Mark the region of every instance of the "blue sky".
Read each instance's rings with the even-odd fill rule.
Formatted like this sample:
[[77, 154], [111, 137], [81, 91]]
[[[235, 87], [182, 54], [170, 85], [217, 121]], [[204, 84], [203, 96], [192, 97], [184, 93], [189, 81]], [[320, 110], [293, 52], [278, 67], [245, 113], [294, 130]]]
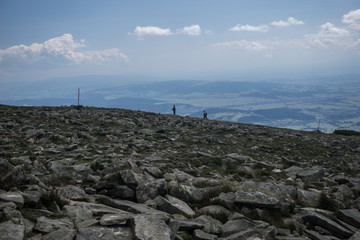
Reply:
[[248, 79], [297, 78], [349, 74], [360, 75], [360, 0], [303, 0], [299, 1], [261, 0], [242, 1], [238, 0], [158, 1], [86, 1], [0, 0], [0, 83], [10, 82], [33, 81], [62, 77], [85, 75], [128, 75], [164, 79], [179, 79], [244, 78]]

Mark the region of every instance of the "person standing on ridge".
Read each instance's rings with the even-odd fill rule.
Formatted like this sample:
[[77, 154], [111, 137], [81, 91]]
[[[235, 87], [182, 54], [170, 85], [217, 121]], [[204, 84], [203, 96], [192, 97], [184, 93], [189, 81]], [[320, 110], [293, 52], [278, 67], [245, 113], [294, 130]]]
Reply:
[[203, 119], [209, 119], [207, 117], [207, 113], [204, 109], [203, 115]]
[[175, 105], [173, 105], [172, 109], [174, 116], [176, 113], [176, 109]]

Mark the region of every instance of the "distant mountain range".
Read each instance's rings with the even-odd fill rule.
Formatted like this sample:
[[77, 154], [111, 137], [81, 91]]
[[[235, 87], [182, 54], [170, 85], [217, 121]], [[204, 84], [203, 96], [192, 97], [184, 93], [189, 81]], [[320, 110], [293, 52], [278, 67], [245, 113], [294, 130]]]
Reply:
[[211, 82], [191, 80], [165, 81], [142, 81], [143, 78], [111, 76], [80, 76], [82, 77], [52, 79], [45, 81], [21, 85], [15, 84], [4, 85], [0, 90], [0, 104], [24, 106], [50, 106], [77, 105], [77, 91], [80, 87], [80, 104], [87, 106], [130, 109], [161, 113], [171, 113], [171, 105], [176, 105], [178, 114], [196, 117], [202, 117], [203, 110], [207, 110], [209, 119], [240, 122], [303, 130], [319, 130], [330, 133], [336, 129], [343, 129], [360, 130], [360, 99], [357, 95], [360, 91], [360, 80], [352, 76], [328, 79], [321, 79], [312, 84], [309, 80], [305, 82], [263, 81], [215, 81]]

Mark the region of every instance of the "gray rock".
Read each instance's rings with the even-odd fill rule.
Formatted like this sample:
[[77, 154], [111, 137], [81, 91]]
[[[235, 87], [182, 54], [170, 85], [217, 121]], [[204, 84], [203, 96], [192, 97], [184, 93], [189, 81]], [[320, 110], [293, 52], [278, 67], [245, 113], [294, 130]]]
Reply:
[[341, 238], [348, 238], [353, 235], [353, 232], [343, 227], [334, 221], [316, 212], [307, 212], [302, 216], [302, 220], [314, 226], [319, 226], [329, 231], [334, 235]]
[[91, 203], [85, 202], [80, 202], [70, 201], [69, 204], [71, 206], [78, 206], [82, 208], [86, 208], [89, 209], [94, 216], [101, 216], [105, 214], [121, 214], [126, 213], [126, 212], [117, 208], [112, 207], [102, 204]]
[[163, 176], [163, 175], [161, 171], [158, 167], [146, 167], [145, 166], [144, 171], [149, 174], [153, 177], [156, 178], [162, 178]]
[[181, 214], [189, 218], [195, 215], [194, 211], [184, 202], [181, 200], [176, 198], [169, 195], [165, 195], [166, 199], [160, 196], [156, 197], [154, 200], [158, 209], [165, 212], [172, 214]]
[[97, 200], [102, 203], [109, 206], [128, 212], [138, 214], [144, 214], [163, 215], [169, 217], [169, 214], [165, 212], [154, 209], [143, 204], [135, 203], [130, 201], [124, 200], [118, 200], [112, 199], [105, 197], [101, 197], [97, 199]]
[[47, 218], [42, 216], [37, 219], [37, 222], [34, 228], [34, 230], [36, 230], [43, 233], [49, 233], [57, 230], [61, 228], [73, 229], [74, 228], [74, 224], [73, 223], [69, 218], [51, 219]]
[[285, 170], [286, 171], [288, 176], [294, 179], [297, 177], [299, 177], [305, 182], [319, 182], [323, 180], [324, 174], [324, 170], [320, 167], [316, 166], [306, 169], [301, 168], [296, 166], [293, 166]]
[[238, 232], [244, 231], [250, 228], [253, 228], [257, 225], [254, 222], [246, 219], [236, 219], [238, 220], [233, 220], [229, 221], [224, 224], [223, 223], [222, 229], [223, 231], [221, 237], [227, 237]]
[[138, 174], [131, 170], [122, 170], [118, 173], [120, 173], [120, 176], [124, 184], [133, 189], [134, 189], [139, 185], [145, 184], [147, 180], [145, 176], [141, 174]]
[[298, 199], [304, 206], [309, 207], [317, 207], [318, 205], [321, 193], [322, 192], [314, 189], [310, 190], [306, 190], [298, 189]]
[[130, 240], [134, 239], [133, 236], [132, 229], [129, 227], [120, 226], [118, 227], [107, 227], [97, 226], [93, 226], [91, 227], [78, 229], [77, 235], [76, 236], [76, 240]]
[[143, 184], [138, 185], [136, 189], [136, 196], [139, 203], [143, 203], [149, 199], [153, 199], [158, 196], [163, 196], [168, 193], [167, 192], [167, 184], [165, 180], [166, 179], [159, 179], [154, 181]]
[[258, 207], [263, 208], [273, 208], [278, 207], [278, 202], [279, 204], [280, 200], [274, 197], [272, 197], [264, 193], [260, 192], [239, 192], [239, 191], [235, 193], [235, 203], [238, 204], [248, 206]]
[[138, 215], [134, 217], [133, 229], [134, 231], [134, 238], [138, 240], [156, 240], [154, 239], [170, 240], [171, 238], [171, 231], [167, 224], [164, 221], [157, 218], [154, 218], [150, 216], [142, 215]]
[[66, 211], [68, 217], [77, 225], [82, 222], [93, 218], [93, 216], [92, 212], [89, 207], [85, 206], [73, 206], [67, 205], [63, 207], [64, 211]]
[[304, 233], [309, 237], [311, 238], [309, 239], [316, 240], [333, 240], [330, 238], [334, 236], [323, 235], [315, 231], [306, 229], [305, 228]]
[[75, 237], [77, 233], [77, 232], [75, 229], [61, 228], [57, 230], [43, 236], [42, 240], [73, 240]]
[[119, 185], [121, 186], [117, 186], [113, 189], [108, 190], [107, 195], [113, 198], [118, 198], [128, 200], [135, 200], [136, 198], [136, 194], [134, 190], [124, 185]]
[[24, 236], [24, 230], [25, 232], [24, 226], [19, 224], [15, 224], [10, 221], [8, 221], [0, 223], [0, 240], [23, 240]]
[[100, 224], [103, 226], [120, 225], [124, 225], [128, 223], [129, 221], [133, 219], [134, 215], [129, 213], [125, 213], [123, 214], [107, 214], [102, 216], [100, 220]]
[[197, 203], [205, 201], [203, 200], [207, 200], [210, 198], [218, 196], [221, 192], [221, 186], [208, 187], [204, 188], [197, 188], [193, 186], [189, 185], [181, 184], [169, 184], [169, 191], [170, 195], [174, 196], [186, 202]]
[[32, 185], [28, 187], [22, 194], [24, 198], [24, 202], [27, 203], [34, 204], [34, 205], [38, 204], [43, 193], [45, 193], [45, 190], [41, 189], [38, 185]]
[[211, 205], [202, 208], [197, 211], [197, 214], [203, 215], [207, 215], [211, 216], [216, 219], [221, 218], [223, 221], [223, 219], [227, 219], [228, 217], [231, 213], [229, 210], [219, 205]]
[[191, 232], [197, 229], [203, 229], [204, 227], [204, 225], [200, 223], [193, 221], [187, 220], [183, 220], [175, 219], [177, 220], [170, 219], [170, 224], [176, 222], [179, 226], [179, 231], [187, 231]]
[[267, 240], [271, 240], [275, 239], [275, 234], [276, 230], [275, 227], [271, 226], [265, 229], [252, 229], [252, 228], [237, 232], [225, 238], [220, 238], [223, 240], [248, 240], [252, 239], [256, 240], [261, 239]]
[[355, 232], [353, 236], [352, 236], [347, 240], [359, 240], [360, 238], [360, 230], [356, 232]]
[[19, 192], [9, 192], [1, 194], [0, 195], [0, 202], [14, 202], [18, 208], [22, 208], [24, 204], [24, 199], [21, 193]]
[[338, 215], [339, 219], [345, 222], [358, 229], [360, 228], [360, 213], [358, 210], [354, 209], [347, 209], [343, 210], [340, 210]]
[[29, 234], [30, 236], [32, 232], [35, 225], [35, 223], [25, 218], [21, 218], [21, 221], [20, 221], [23, 226], [24, 226], [25, 230], [25, 237], [29, 236]]
[[235, 207], [235, 200], [236, 196], [234, 192], [230, 192], [228, 193], [221, 193], [216, 199], [215, 197], [216, 202], [219, 202], [219, 204], [230, 210], [233, 210]]
[[68, 185], [64, 187], [63, 187], [58, 190], [58, 195], [60, 199], [69, 200], [82, 200], [84, 199], [86, 195], [85, 191], [81, 188], [73, 185]]
[[211, 217], [206, 215], [202, 215], [194, 219], [195, 222], [199, 223], [204, 225], [204, 228], [202, 230], [207, 233], [219, 236], [223, 233], [222, 225], [224, 225], [221, 222]]
[[219, 238], [215, 235], [213, 235], [205, 232], [199, 229], [195, 230], [194, 229], [193, 235], [195, 240], [216, 240]]
[[1, 159], [0, 160], [0, 172], [2, 173], [0, 176], [0, 182], [1, 188], [5, 190], [9, 190], [13, 187], [21, 186], [21, 185], [25, 184], [27, 179], [25, 174], [23, 170], [23, 166], [21, 165], [15, 167], [10, 164], [7, 160]]

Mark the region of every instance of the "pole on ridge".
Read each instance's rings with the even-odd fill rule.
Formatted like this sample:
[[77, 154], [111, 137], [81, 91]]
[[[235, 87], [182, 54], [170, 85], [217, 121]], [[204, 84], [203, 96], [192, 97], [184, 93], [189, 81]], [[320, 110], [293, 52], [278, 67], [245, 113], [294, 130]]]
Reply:
[[80, 92], [80, 88], [78, 88], [78, 106], [79, 106]]

